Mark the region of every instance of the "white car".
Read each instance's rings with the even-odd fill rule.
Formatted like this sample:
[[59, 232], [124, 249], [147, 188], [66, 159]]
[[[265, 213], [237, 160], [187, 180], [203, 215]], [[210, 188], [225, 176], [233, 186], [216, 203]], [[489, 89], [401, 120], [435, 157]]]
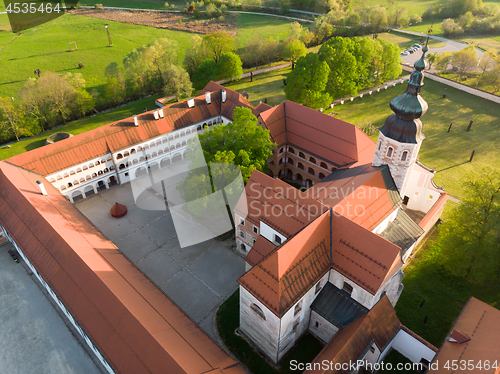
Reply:
[[409, 52], [405, 51], [404, 50], [401, 54], [401, 56], [405, 56], [409, 55]]

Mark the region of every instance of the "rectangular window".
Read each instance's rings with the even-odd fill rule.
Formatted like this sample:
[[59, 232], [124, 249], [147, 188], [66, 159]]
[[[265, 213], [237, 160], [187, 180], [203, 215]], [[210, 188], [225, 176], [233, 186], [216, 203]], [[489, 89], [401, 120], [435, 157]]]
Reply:
[[292, 331], [295, 333], [295, 331], [296, 333], [300, 322], [300, 318], [296, 319], [298, 320], [295, 320]]
[[240, 218], [240, 225], [245, 226], [245, 220], [242, 218]]
[[253, 232], [256, 234], [258, 234], [258, 228], [255, 226], [253, 226]]
[[244, 232], [240, 230], [240, 236], [243, 238], [245, 238], [245, 232]]
[[345, 282], [344, 282], [343, 286], [343, 290], [349, 294], [350, 295], [352, 295], [353, 289], [353, 287], [349, 284]]
[[315, 323], [315, 328], [319, 328], [319, 323], [317, 320]]
[[375, 353], [375, 347], [373, 346], [370, 347], [370, 352], [373, 353]]
[[297, 315], [302, 309], [302, 301], [301, 301], [295, 305], [294, 311], [294, 315]]
[[256, 240], [254, 237], [253, 242], [254, 245], [256, 241]]
[[274, 237], [275, 244], [276, 242], [279, 246], [281, 243], [281, 237], [279, 237], [279, 236], [275, 234]]

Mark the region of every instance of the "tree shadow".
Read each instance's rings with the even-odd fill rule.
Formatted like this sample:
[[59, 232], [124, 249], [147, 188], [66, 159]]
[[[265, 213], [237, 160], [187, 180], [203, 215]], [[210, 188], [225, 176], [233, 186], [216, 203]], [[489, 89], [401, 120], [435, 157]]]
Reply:
[[38, 148], [39, 148], [45, 145], [45, 138], [37, 140], [36, 140], [26, 145], [25, 148], [28, 151]]
[[440, 170], [435, 171], [437, 172], [435, 173], [440, 172], [454, 168], [458, 166], [460, 166], [468, 163], [471, 161], [467, 161], [460, 163]]

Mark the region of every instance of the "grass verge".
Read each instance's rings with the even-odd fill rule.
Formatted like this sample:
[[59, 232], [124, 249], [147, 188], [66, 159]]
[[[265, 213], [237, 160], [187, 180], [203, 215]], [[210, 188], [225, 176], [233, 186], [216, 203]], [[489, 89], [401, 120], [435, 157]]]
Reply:
[[262, 356], [253, 349], [246, 340], [235, 334], [235, 330], [239, 327], [239, 290], [236, 290], [221, 306], [217, 312], [217, 327], [220, 335], [225, 345], [237, 358], [244, 365], [254, 374], [285, 374], [294, 373], [289, 366], [292, 359], [302, 363], [311, 362], [317, 355], [323, 347], [323, 344], [315, 338], [308, 334], [302, 336], [291, 351], [284, 357], [280, 363], [281, 367], [276, 369]]

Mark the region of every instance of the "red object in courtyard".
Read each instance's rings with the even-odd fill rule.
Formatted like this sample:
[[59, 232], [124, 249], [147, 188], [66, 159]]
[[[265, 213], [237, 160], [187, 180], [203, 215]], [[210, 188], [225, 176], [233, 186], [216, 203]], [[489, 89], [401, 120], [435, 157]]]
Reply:
[[117, 203], [111, 208], [110, 213], [114, 218], [120, 218], [126, 215], [127, 213], [127, 208], [126, 206], [122, 204]]

